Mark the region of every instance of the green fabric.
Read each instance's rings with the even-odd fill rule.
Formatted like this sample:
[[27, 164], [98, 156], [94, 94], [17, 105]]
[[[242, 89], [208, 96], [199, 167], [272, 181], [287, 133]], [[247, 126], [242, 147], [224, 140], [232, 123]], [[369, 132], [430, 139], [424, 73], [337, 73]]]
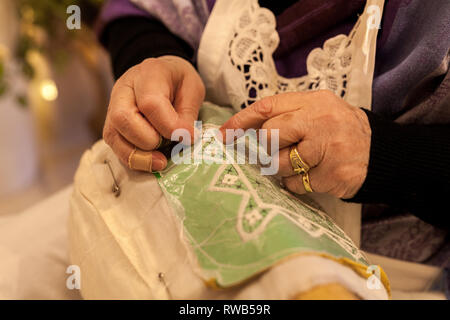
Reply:
[[[240, 283], [268, 268], [282, 259], [294, 254], [309, 252], [323, 253], [337, 257], [345, 257], [368, 266], [366, 259], [352, 242], [334, 222], [324, 214], [281, 188], [275, 178], [260, 175], [259, 166], [246, 164], [186, 164], [176, 165], [169, 161], [168, 167], [161, 175], [159, 182], [170, 204], [183, 223], [185, 236], [195, 256], [206, 282], [214, 278], [218, 286], [227, 287]], [[201, 110], [200, 117], [204, 123], [220, 125], [233, 113], [230, 109], [219, 107], [206, 103]], [[222, 144], [213, 138], [209, 138], [202, 142], [203, 151], [208, 147], [223, 148]]]

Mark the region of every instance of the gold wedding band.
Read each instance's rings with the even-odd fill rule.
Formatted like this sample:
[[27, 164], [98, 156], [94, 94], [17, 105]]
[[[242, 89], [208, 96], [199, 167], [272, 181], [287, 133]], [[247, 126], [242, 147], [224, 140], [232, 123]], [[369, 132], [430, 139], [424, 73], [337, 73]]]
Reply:
[[128, 167], [133, 170], [152, 172], [151, 168], [152, 166], [152, 152], [150, 151], [145, 151], [138, 149], [135, 147], [133, 151], [130, 154], [128, 158]]
[[313, 191], [310, 183], [309, 172], [310, 168], [306, 163], [300, 156], [298, 152], [297, 147], [294, 145], [290, 150], [290, 156], [291, 164], [295, 173], [299, 175], [302, 175], [302, 179], [303, 185], [305, 189], [308, 193], [312, 193]]
[[302, 179], [305, 190], [309, 193], [311, 193], [313, 192], [312, 188], [310, 184], [309, 174], [308, 173], [304, 173], [302, 176]]

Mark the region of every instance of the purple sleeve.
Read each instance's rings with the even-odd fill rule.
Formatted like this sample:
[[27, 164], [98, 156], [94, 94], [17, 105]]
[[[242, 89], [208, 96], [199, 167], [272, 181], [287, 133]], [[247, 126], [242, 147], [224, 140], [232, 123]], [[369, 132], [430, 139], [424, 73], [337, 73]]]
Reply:
[[103, 6], [101, 11], [97, 22], [95, 28], [96, 33], [100, 36], [103, 31], [104, 27], [110, 22], [114, 20], [122, 17], [131, 16], [138, 16], [151, 17], [149, 13], [142, 9], [138, 7], [129, 0], [108, 0]]

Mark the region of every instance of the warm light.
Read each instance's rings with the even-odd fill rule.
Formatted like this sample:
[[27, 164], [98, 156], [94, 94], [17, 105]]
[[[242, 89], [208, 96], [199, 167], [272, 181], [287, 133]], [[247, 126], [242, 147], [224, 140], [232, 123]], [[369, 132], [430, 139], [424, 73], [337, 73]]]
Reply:
[[41, 85], [40, 88], [40, 93], [43, 99], [47, 100], [48, 101], [53, 101], [57, 99], [58, 95], [58, 90], [54, 81], [52, 80], [44, 80]]

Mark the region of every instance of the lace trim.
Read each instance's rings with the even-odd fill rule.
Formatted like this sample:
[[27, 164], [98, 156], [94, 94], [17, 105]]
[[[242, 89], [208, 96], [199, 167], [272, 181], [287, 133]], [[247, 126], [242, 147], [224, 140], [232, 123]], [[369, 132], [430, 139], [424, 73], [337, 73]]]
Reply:
[[244, 81], [243, 96], [233, 95], [231, 103], [236, 108], [243, 108], [264, 97], [285, 92], [329, 89], [342, 98], [346, 97], [348, 79], [351, 67], [353, 47], [352, 41], [360, 22], [359, 20], [349, 36], [339, 35], [326, 41], [322, 48], [317, 48], [311, 51], [307, 59], [307, 75], [301, 77], [289, 79], [278, 75], [272, 56], [279, 43], [279, 38], [276, 28], [276, 21], [274, 15], [270, 10], [260, 7], [257, 1], [253, 0], [251, 6], [244, 10], [234, 26], [234, 35], [228, 44], [228, 54], [229, 60], [236, 70], [240, 72]]

